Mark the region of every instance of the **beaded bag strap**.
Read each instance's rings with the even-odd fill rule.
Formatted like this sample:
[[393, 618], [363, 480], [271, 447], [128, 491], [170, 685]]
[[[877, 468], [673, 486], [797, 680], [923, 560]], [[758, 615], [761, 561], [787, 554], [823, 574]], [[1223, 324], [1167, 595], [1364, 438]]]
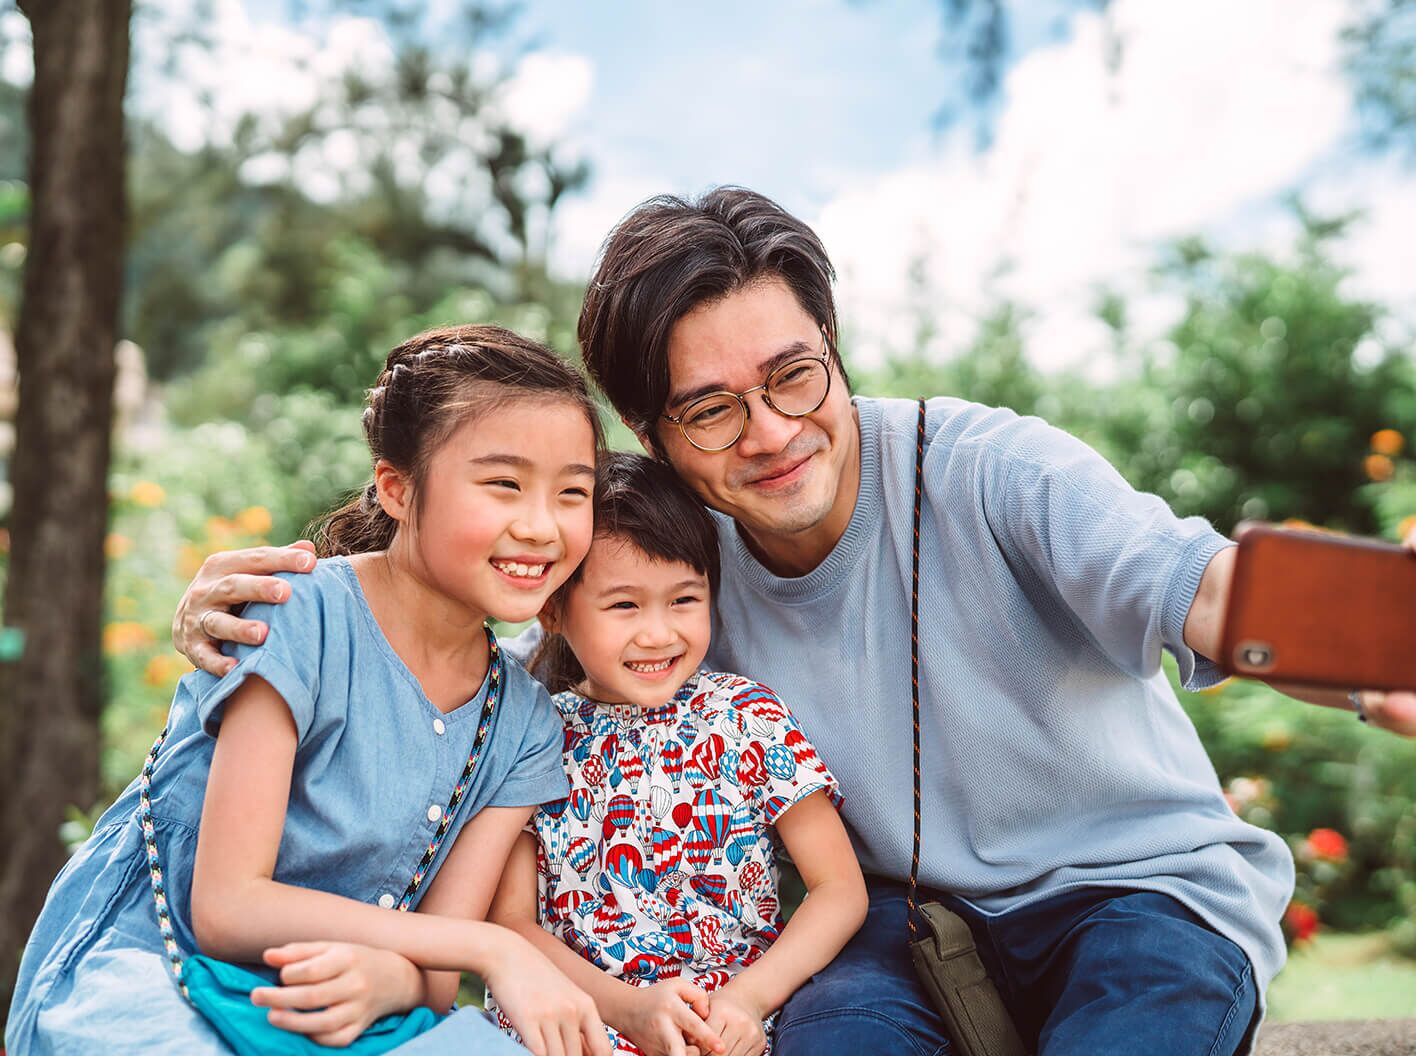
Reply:
[[[467, 790], [486, 740], [500, 698], [504, 669], [501, 653], [493, 633], [488, 626], [486, 631], [489, 647], [489, 662], [487, 695], [466, 764], [455, 786], [446, 809], [396, 908], [399, 912], [408, 910], [441, 846]], [[183, 979], [184, 961], [172, 927], [162, 867], [157, 847], [150, 797], [151, 781], [157, 757], [168, 733], [165, 725], [147, 756], [140, 777], [140, 816], [159, 928], [170, 970], [182, 995], [190, 1001], [190, 995]]]

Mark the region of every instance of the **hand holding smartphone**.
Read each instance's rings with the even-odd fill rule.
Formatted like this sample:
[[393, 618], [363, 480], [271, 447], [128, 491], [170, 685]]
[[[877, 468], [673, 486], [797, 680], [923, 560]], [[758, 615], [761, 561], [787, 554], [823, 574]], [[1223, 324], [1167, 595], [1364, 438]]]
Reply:
[[1416, 690], [1416, 554], [1392, 544], [1309, 531], [1254, 525], [1240, 528], [1236, 561], [1225, 621], [1219, 666], [1230, 674], [1301, 685], [1353, 689]]

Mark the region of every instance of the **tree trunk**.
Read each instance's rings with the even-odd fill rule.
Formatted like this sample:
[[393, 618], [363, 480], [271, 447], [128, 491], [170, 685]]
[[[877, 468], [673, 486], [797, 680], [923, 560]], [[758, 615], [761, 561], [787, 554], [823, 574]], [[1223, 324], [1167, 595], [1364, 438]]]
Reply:
[[19, 628], [26, 639], [19, 660], [0, 663], [0, 768], [6, 787], [0, 806], [0, 988], [0, 1011], [8, 1009], [20, 952], [52, 879], [66, 859], [58, 830], [70, 803], [89, 809], [99, 794], [98, 760], [102, 683], [101, 624], [107, 485], [125, 218], [123, 101], [128, 65], [131, 0], [20, 0], [32, 26], [35, 72], [29, 103], [31, 224], [22, 298], [15, 338], [20, 390], [12, 471], [11, 553], [4, 612], [6, 625]]

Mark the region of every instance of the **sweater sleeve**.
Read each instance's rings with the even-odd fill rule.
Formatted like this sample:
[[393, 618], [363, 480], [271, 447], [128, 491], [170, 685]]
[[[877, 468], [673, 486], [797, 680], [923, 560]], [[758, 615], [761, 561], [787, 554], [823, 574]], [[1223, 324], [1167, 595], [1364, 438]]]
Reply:
[[1107, 461], [1083, 442], [1036, 419], [1018, 419], [1008, 445], [977, 445], [987, 522], [1010, 564], [1023, 563], [1059, 598], [1115, 665], [1141, 678], [1158, 672], [1162, 647], [1176, 655], [1183, 684], [1192, 690], [1215, 684], [1223, 677], [1213, 662], [1187, 647], [1182, 629], [1209, 560], [1231, 543], [1201, 517], [1179, 518], [1160, 497], [1133, 489]]

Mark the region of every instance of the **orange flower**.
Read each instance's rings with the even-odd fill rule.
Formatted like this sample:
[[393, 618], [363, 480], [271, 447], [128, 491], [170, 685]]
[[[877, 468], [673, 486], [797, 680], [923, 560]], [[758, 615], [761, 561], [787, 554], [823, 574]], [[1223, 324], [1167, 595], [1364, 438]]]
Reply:
[[1414, 532], [1416, 532], [1416, 515], [1412, 515], [1403, 519], [1399, 524], [1397, 532], [1398, 538], [1403, 541]]
[[1370, 439], [1370, 445], [1373, 452], [1385, 456], [1394, 457], [1400, 454], [1404, 447], [1404, 436], [1396, 430], [1388, 428], [1375, 432]]
[[235, 521], [243, 533], [255, 536], [264, 536], [270, 531], [272, 524], [272, 519], [268, 510], [262, 506], [253, 506], [242, 510], [235, 516]]
[[131, 652], [155, 644], [156, 638], [152, 631], [141, 623], [129, 621], [108, 623], [103, 630], [103, 651], [111, 655]]
[[1295, 900], [1290, 903], [1283, 917], [1283, 924], [1296, 944], [1309, 940], [1319, 929], [1320, 923], [1317, 913], [1313, 908]]
[[1390, 480], [1394, 474], [1395, 468], [1391, 458], [1384, 454], [1370, 454], [1363, 461], [1364, 470], [1369, 479], [1376, 482], [1382, 482]]
[[1319, 828], [1312, 831], [1307, 838], [1308, 847], [1316, 858], [1337, 863], [1347, 861], [1348, 847], [1345, 837], [1335, 830], [1328, 828]]
[[129, 493], [130, 499], [138, 505], [151, 508], [160, 507], [165, 500], [165, 490], [155, 482], [143, 480], [135, 483]]
[[121, 559], [131, 551], [131, 540], [125, 536], [117, 533], [110, 533], [106, 536], [104, 547], [106, 557], [111, 560]]

